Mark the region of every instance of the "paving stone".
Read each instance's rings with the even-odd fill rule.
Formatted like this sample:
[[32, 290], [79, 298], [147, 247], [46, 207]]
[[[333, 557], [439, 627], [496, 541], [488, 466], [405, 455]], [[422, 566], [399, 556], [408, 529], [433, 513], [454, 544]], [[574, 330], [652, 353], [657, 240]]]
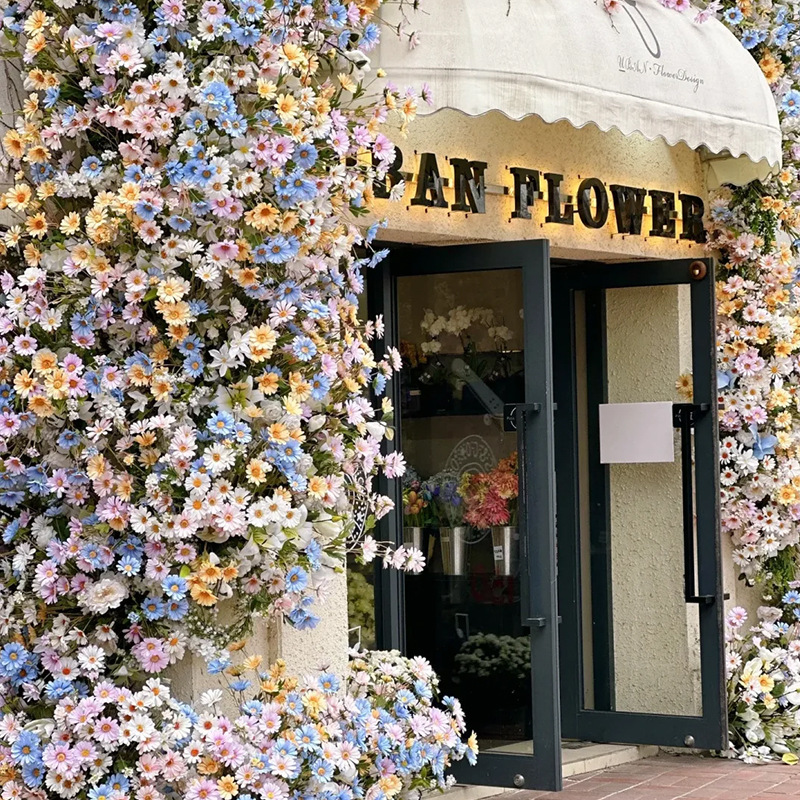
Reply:
[[509, 791], [495, 796], [491, 800], [786, 800], [790, 798], [800, 798], [800, 768], [782, 764], [752, 765], [729, 759], [671, 755], [665, 754], [641, 761], [566, 779], [562, 793], [541, 792], [522, 790]]

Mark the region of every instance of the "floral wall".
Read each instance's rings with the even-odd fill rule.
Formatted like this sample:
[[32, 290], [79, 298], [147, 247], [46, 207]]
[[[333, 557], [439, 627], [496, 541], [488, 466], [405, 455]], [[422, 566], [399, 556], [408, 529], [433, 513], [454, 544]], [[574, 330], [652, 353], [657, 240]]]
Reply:
[[800, 9], [796, 3], [714, 1], [698, 15], [698, 23], [716, 13], [757, 60], [774, 93], [784, 135], [783, 169], [768, 181], [723, 191], [710, 207], [709, 247], [721, 256], [717, 288], [722, 528], [733, 539], [733, 559], [743, 581], [756, 586], [764, 602], [753, 620], [742, 608], [729, 612], [727, 661], [732, 745], [745, 760], [779, 759], [796, 764], [800, 741], [800, 585], [797, 579], [800, 511], [800, 366], [800, 291], [797, 286], [798, 242], [795, 232], [800, 221], [800, 146], [798, 120], [800, 113]]
[[[158, 800], [175, 793], [190, 800], [392, 797], [405, 788], [443, 786], [450, 761], [476, 755], [456, 699], [437, 697], [437, 680], [426, 661], [377, 652], [353, 659], [345, 675], [323, 674], [302, 681], [247, 648], [254, 617], [273, 618], [305, 631], [318, 624], [317, 601], [327, 582], [343, 570], [347, 551], [403, 569], [420, 569], [421, 552], [377, 544], [368, 531], [392, 504], [371, 492], [371, 478], [380, 470], [390, 478], [402, 473], [402, 460], [381, 454], [393, 412], [383, 394], [400, 356], [381, 346], [382, 322], [357, 319], [365, 271], [383, 256], [370, 248], [379, 226], [365, 230], [357, 223], [372, 201], [372, 183], [393, 159], [393, 145], [380, 131], [386, 118], [412, 119], [420, 98], [411, 90], [372, 90], [369, 54], [379, 39], [378, 0], [136, 0], [41, 0], [2, 5], [1, 53], [24, 89], [21, 103], [1, 139], [7, 176], [0, 203], [10, 222], [0, 233], [0, 779], [3, 797]], [[164, 675], [190, 654], [224, 687], [179, 700]]]

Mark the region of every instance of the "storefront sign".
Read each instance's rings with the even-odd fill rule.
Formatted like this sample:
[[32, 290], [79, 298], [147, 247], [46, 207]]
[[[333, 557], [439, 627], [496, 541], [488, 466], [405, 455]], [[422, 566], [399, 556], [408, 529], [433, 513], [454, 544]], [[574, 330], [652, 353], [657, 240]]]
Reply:
[[[514, 210], [511, 218], [530, 219], [537, 201], [544, 201], [546, 188], [547, 204], [546, 224], [574, 225], [576, 215], [584, 228], [601, 229], [607, 225], [612, 201], [616, 233], [641, 236], [643, 219], [648, 213], [646, 202], [650, 204], [651, 227], [644, 235], [704, 243], [705, 231], [703, 226], [704, 204], [700, 197], [682, 193], [676, 195], [682, 211], [678, 213], [675, 192], [616, 184], [607, 184], [598, 177], [582, 179], [574, 195], [564, 188], [565, 175], [524, 167], [511, 167], [509, 171], [513, 177]], [[448, 204], [443, 190], [449, 181], [441, 175], [436, 155], [432, 153], [421, 153], [415, 193], [409, 204], [476, 214], [486, 214], [486, 192], [485, 174], [488, 162], [456, 158], [449, 159], [455, 202]], [[387, 175], [387, 184], [375, 187], [376, 197], [389, 197], [391, 189], [403, 180], [403, 156], [398, 147], [396, 159]], [[682, 232], [678, 235], [676, 222], [682, 217]]]

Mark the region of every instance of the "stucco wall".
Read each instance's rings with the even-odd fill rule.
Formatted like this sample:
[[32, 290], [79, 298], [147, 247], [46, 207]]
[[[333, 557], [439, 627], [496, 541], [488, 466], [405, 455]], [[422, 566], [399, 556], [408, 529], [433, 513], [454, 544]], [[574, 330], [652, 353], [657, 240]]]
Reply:
[[[265, 666], [280, 658], [286, 660], [289, 672], [297, 676], [314, 675], [321, 670], [331, 670], [342, 676], [347, 666], [348, 650], [346, 575], [341, 573], [328, 582], [315, 611], [322, 618], [316, 629], [302, 632], [277, 621], [255, 620], [253, 633], [245, 648], [232, 656], [235, 664], [246, 656], [261, 655]], [[223, 688], [227, 682], [226, 676], [208, 674], [204, 659], [188, 654], [182, 661], [168, 671], [178, 698], [188, 700], [200, 697], [205, 690]], [[225, 701], [231, 703], [233, 698], [226, 696]], [[228, 712], [233, 713], [236, 709], [229, 707]]]
[[[684, 601], [682, 498], [680, 435], [675, 432], [675, 463], [639, 464], [615, 464], [610, 466], [611, 532], [616, 708], [620, 710], [697, 715], [701, 713], [697, 609]], [[675, 382], [678, 375], [691, 369], [689, 348], [690, 334], [687, 287], [618, 288], [607, 292], [608, 398], [610, 403], [677, 401]]]
[[346, 575], [342, 573], [329, 582], [323, 598], [314, 611], [321, 619], [317, 627], [309, 631], [299, 631], [287, 625], [281, 627], [279, 639], [279, 651], [293, 673], [302, 675], [315, 672], [322, 668], [343, 675], [347, 665], [348, 651], [347, 591]]

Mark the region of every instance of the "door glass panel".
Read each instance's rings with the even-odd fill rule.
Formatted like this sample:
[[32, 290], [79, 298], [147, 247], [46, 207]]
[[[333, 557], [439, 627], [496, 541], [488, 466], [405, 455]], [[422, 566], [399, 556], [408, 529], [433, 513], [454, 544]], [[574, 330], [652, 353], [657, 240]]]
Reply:
[[[583, 688], [584, 707], [591, 709], [694, 716], [702, 715], [698, 607], [685, 598], [683, 496], [680, 429], [671, 429], [671, 417], [636, 431], [636, 413], [656, 413], [655, 406], [641, 407], [624, 406], [622, 422], [612, 430], [601, 422], [600, 404], [667, 403], [661, 410], [671, 415], [671, 404], [691, 402], [691, 383], [680, 378], [692, 373], [690, 287], [685, 285], [605, 289], [605, 320], [597, 311], [597, 294], [578, 292], [576, 298], [577, 379], [581, 548], [581, 586], [585, 684]], [[599, 440], [611, 435], [626, 448], [638, 451], [632, 463], [602, 463]], [[606, 366], [597, 371], [604, 336], [606, 341]], [[658, 452], [658, 436], [667, 437], [667, 455]], [[602, 384], [603, 372], [606, 380], [605, 399]], [[649, 462], [648, 450], [658, 461]], [[688, 491], [695, 492], [690, 477]]]
[[516, 450], [517, 434], [503, 431], [503, 405], [524, 402], [522, 276], [518, 268], [402, 277], [397, 280], [398, 330], [403, 356], [400, 415], [403, 451], [409, 468], [404, 479], [404, 536], [424, 550], [430, 565], [419, 575], [406, 577], [406, 640], [408, 654], [428, 657], [441, 678], [441, 690], [462, 699], [469, 727], [477, 730], [482, 750], [532, 753], [530, 638], [521, 624]]

